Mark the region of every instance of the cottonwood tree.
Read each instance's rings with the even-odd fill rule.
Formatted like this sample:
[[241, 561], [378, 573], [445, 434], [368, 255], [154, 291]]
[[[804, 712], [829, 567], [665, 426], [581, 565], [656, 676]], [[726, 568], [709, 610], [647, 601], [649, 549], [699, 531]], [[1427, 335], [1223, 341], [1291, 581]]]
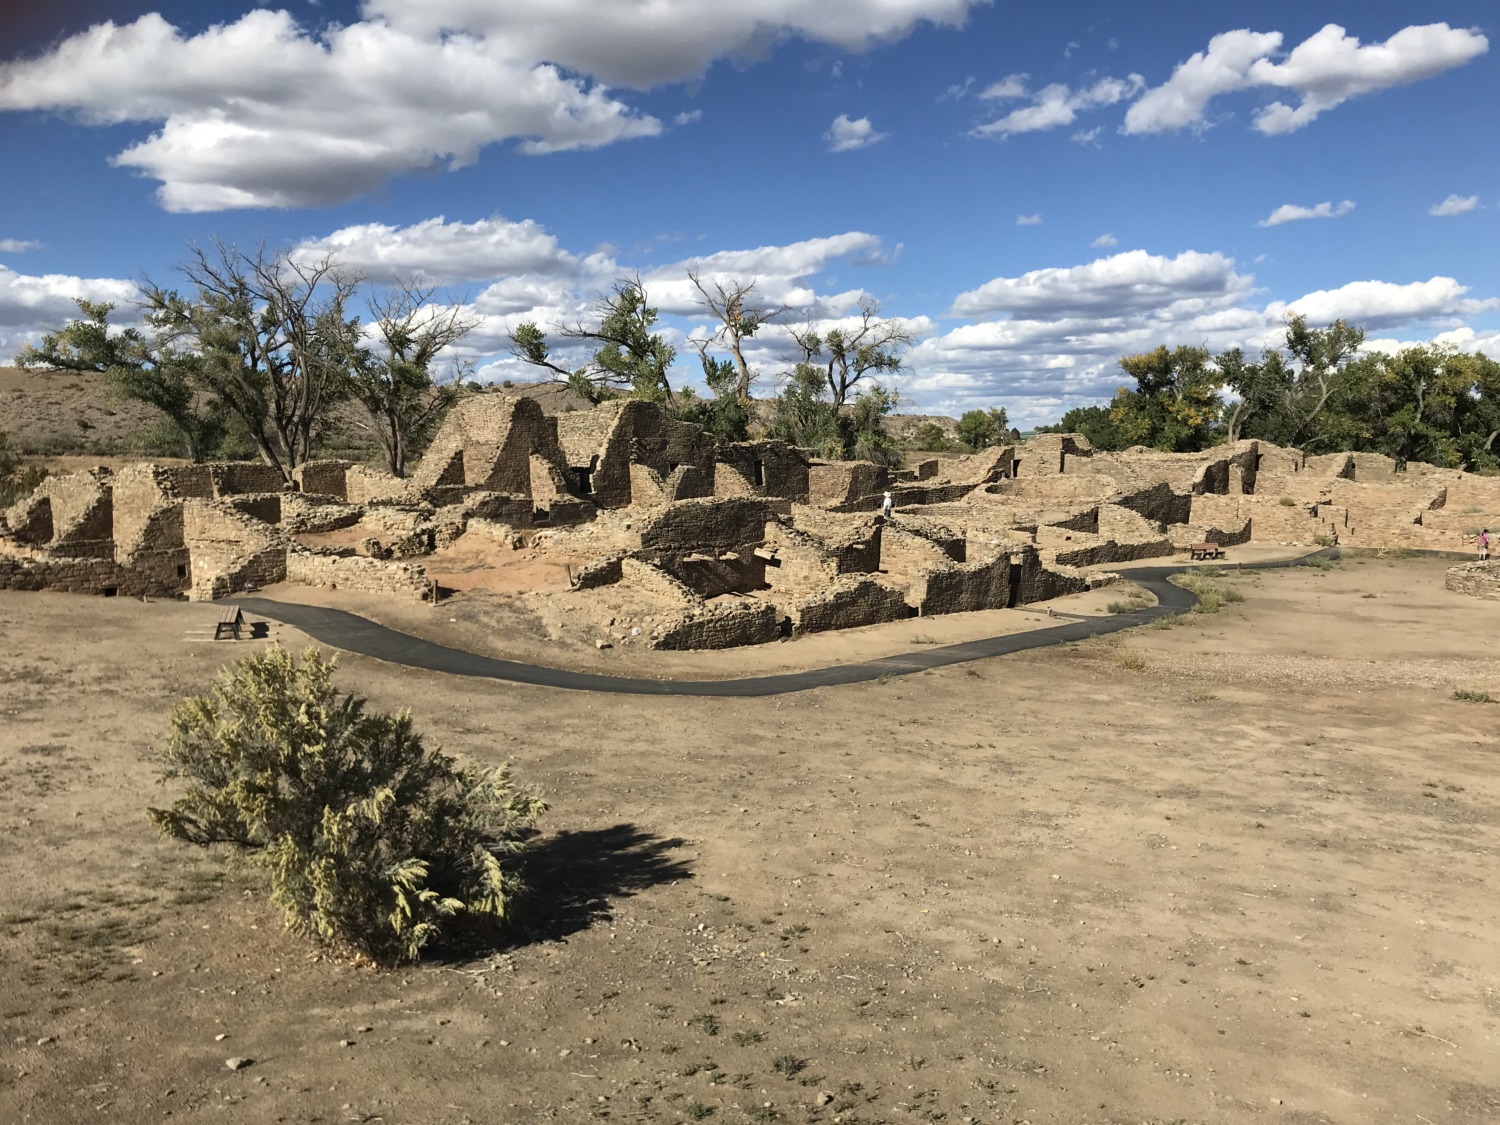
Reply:
[[81, 315], [57, 331], [46, 335], [38, 346], [26, 345], [14, 360], [19, 367], [102, 373], [111, 389], [121, 397], [151, 406], [161, 412], [173, 439], [194, 463], [215, 455], [226, 431], [226, 411], [218, 398], [202, 389], [199, 367], [200, 357], [168, 319], [148, 310], [144, 317], [148, 333], [132, 327], [113, 329], [108, 323], [114, 304], [76, 299]]
[[916, 334], [904, 320], [881, 318], [878, 303], [867, 295], [859, 302], [857, 324], [848, 328], [836, 327], [820, 333], [810, 324], [790, 333], [802, 356], [801, 365], [821, 369], [834, 410], [843, 408], [864, 380], [898, 375], [903, 365], [903, 353], [915, 343]]
[[587, 363], [573, 370], [560, 365], [552, 357], [552, 349], [545, 332], [533, 322], [524, 322], [509, 334], [513, 356], [548, 371], [594, 403], [620, 390], [627, 390], [632, 398], [665, 403], [673, 398], [668, 373], [677, 351], [654, 330], [659, 310], [651, 305], [640, 277], [617, 280], [610, 293], [601, 296], [591, 310], [592, 325], [583, 321], [553, 329], [559, 337], [595, 348]]
[[1148, 353], [1123, 357], [1118, 365], [1136, 380], [1137, 389], [1120, 388], [1111, 407], [1111, 421], [1124, 440], [1166, 451], [1184, 452], [1201, 450], [1214, 443], [1222, 403], [1220, 374], [1210, 365], [1208, 352], [1200, 347], [1180, 346], [1172, 351], [1163, 345]]
[[479, 323], [456, 305], [440, 307], [433, 303], [434, 289], [404, 283], [369, 297], [368, 306], [371, 318], [365, 337], [374, 336], [373, 345], [358, 344], [349, 355], [350, 392], [369, 416], [362, 426], [373, 433], [381, 445], [390, 473], [404, 478], [408, 459], [423, 447], [458, 393], [458, 375], [443, 382], [435, 378], [433, 369], [443, 352], [462, 341]]
[[1004, 407], [993, 407], [988, 410], [975, 409], [966, 412], [960, 417], [956, 429], [957, 438], [975, 450], [980, 450], [1001, 444], [1009, 439], [1010, 430], [1007, 412]]
[[718, 322], [718, 327], [712, 336], [698, 347], [706, 365], [708, 361], [706, 352], [709, 345], [719, 345], [730, 353], [735, 380], [734, 392], [745, 407], [749, 407], [753, 385], [758, 376], [745, 359], [743, 345], [763, 327], [790, 311], [790, 306], [784, 305], [773, 307], [758, 302], [755, 297], [756, 281], [729, 280], [727, 284], [716, 280], [706, 285], [697, 271], [689, 270], [687, 275], [700, 294], [699, 302]]
[[350, 393], [349, 362], [358, 345], [358, 318], [346, 318], [346, 308], [361, 279], [343, 270], [331, 255], [309, 260], [270, 251], [262, 244], [251, 253], [217, 241], [210, 247], [191, 246], [189, 259], [177, 268], [189, 287], [186, 295], [147, 282], [144, 305], [152, 322], [181, 340], [192, 342], [197, 355], [196, 378], [242, 426], [262, 459], [290, 482], [296, 469], [313, 456], [317, 440], [334, 407]]

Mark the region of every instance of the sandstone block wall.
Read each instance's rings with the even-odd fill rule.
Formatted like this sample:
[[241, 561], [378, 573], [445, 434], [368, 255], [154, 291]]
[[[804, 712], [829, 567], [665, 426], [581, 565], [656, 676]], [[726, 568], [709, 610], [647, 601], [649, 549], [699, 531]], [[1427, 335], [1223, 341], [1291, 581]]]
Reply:
[[342, 557], [294, 549], [285, 555], [285, 579], [311, 585], [395, 595], [421, 599], [429, 595], [431, 583], [422, 566], [409, 563], [393, 562], [358, 556]]
[[747, 600], [704, 607], [686, 612], [666, 622], [653, 635], [650, 642], [652, 648], [668, 650], [716, 649], [771, 642], [780, 636], [779, 617], [774, 607], [765, 603]]
[[100, 558], [28, 558], [0, 555], [0, 589], [23, 591], [49, 590], [77, 594], [112, 596], [178, 598], [182, 597], [177, 581], [163, 582], [150, 573]]
[[880, 496], [888, 487], [888, 472], [885, 467], [864, 461], [814, 462], [809, 467], [808, 499], [811, 505], [839, 510], [847, 510], [858, 507], [877, 507]]
[[870, 578], [847, 576], [838, 579], [811, 596], [795, 603], [790, 614], [795, 634], [852, 628], [905, 619], [913, 614], [902, 592]]
[[1450, 591], [1489, 600], [1500, 600], [1500, 563], [1472, 562], [1450, 568], [1446, 573], [1445, 585]]
[[752, 498], [714, 498], [687, 500], [673, 505], [643, 520], [640, 532], [641, 548], [664, 550], [689, 551], [700, 549], [727, 548], [759, 543], [763, 540], [765, 527], [772, 514], [764, 500]]
[[907, 594], [908, 601], [916, 606], [920, 617], [1002, 608], [1011, 604], [1012, 594], [1011, 562], [1008, 555], [1002, 554], [988, 559], [962, 565], [949, 564], [926, 572], [913, 582]]
[[294, 479], [301, 494], [332, 497], [342, 500], [348, 497], [346, 478], [350, 463], [342, 460], [327, 459], [307, 462], [294, 471]]

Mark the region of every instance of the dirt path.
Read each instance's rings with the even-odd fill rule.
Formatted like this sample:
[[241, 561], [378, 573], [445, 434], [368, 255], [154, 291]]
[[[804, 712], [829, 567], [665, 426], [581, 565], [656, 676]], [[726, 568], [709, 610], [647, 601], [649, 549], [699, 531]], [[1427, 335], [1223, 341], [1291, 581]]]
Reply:
[[530, 873], [538, 892], [516, 943], [480, 955], [386, 975], [323, 959], [283, 932], [255, 873], [226, 855], [158, 840], [141, 809], [162, 800], [150, 759], [172, 702], [207, 685], [224, 648], [184, 641], [212, 608], [4, 593], [0, 600], [0, 964], [0, 1122], [363, 1121], [440, 1125], [574, 1121], [1117, 1123], [1491, 1122], [1499, 1119], [1500, 951], [1500, 792], [1494, 734], [1500, 707], [1454, 700], [1454, 689], [1500, 695], [1500, 607], [1444, 591], [1441, 562], [1362, 560], [1235, 579], [1247, 600], [1211, 617], [892, 680], [766, 699], [598, 697], [439, 675], [346, 655], [340, 679], [382, 708], [408, 707], [434, 744], [514, 768], [554, 803]]

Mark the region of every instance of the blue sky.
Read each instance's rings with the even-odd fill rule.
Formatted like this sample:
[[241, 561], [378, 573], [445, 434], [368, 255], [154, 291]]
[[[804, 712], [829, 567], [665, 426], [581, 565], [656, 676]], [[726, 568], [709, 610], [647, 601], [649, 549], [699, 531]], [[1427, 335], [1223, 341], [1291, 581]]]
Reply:
[[[1290, 312], [1363, 324], [1383, 346], [1432, 339], [1500, 355], [1500, 9], [1490, 0], [1421, 3], [990, 3], [980, 0], [658, 0], [646, 7], [617, 0], [371, 0], [262, 9], [218, 3], [77, 1], [0, 15], [0, 334], [0, 357], [67, 317], [74, 294], [128, 304], [138, 277], [168, 280], [189, 239], [328, 251], [375, 280], [424, 277], [480, 321], [467, 353], [487, 378], [528, 378], [506, 357], [505, 332], [520, 321], [573, 322], [615, 277], [640, 273], [674, 338], [705, 333], [685, 273], [754, 282], [788, 327], [838, 322], [868, 296], [919, 335], [900, 388], [909, 408], [949, 413], [998, 403], [1027, 425], [1113, 393], [1118, 356], [1164, 343], [1262, 347]], [[770, 388], [790, 359], [782, 331], [764, 332], [753, 355]]]

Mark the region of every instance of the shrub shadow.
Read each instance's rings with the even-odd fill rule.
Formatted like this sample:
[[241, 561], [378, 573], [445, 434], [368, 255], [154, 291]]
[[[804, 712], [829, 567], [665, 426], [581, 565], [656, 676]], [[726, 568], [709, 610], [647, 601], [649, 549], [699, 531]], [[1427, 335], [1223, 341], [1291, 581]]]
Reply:
[[604, 828], [554, 833], [533, 840], [516, 868], [528, 889], [503, 931], [466, 927], [456, 928], [433, 954], [436, 960], [461, 960], [489, 955], [540, 942], [560, 940], [613, 917], [613, 902], [656, 886], [694, 877], [689, 864], [671, 853], [687, 844], [680, 838], [663, 838], [629, 823]]

